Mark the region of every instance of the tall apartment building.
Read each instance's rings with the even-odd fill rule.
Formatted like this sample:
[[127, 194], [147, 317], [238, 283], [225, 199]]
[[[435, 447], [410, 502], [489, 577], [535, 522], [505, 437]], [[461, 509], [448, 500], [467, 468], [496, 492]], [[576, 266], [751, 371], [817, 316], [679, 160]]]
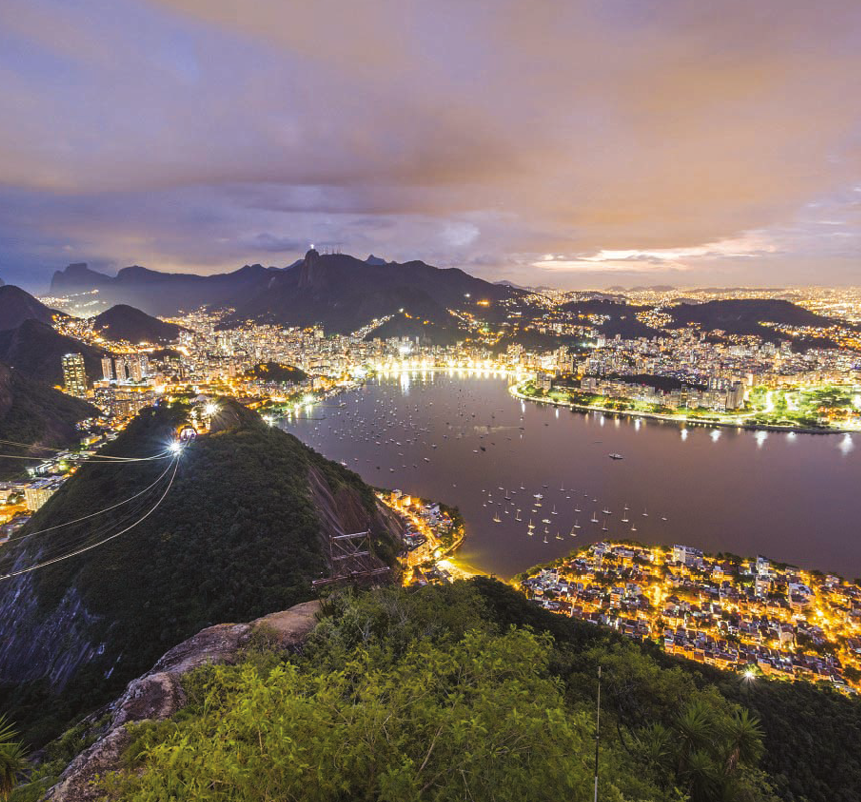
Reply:
[[65, 391], [70, 394], [81, 398], [86, 397], [87, 387], [87, 380], [83, 355], [79, 353], [70, 353], [62, 356], [62, 368]]

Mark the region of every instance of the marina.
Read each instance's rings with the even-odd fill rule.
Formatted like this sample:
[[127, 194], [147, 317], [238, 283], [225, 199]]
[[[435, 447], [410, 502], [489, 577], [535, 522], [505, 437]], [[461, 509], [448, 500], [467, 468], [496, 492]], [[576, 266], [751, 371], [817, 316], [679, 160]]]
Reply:
[[[861, 483], [861, 454], [853, 435], [822, 437], [730, 430], [715, 440], [706, 428], [684, 430], [676, 424], [585, 415], [511, 398], [504, 378], [413, 372], [375, 379], [341, 397], [342, 404], [282, 421], [281, 426], [329, 457], [343, 462], [374, 486], [392, 487], [460, 508], [468, 535], [456, 556], [460, 562], [508, 578], [530, 566], [565, 554], [578, 545], [610, 539], [633, 539], [648, 543], [686, 543], [707, 550], [769, 556], [851, 576], [861, 575], [861, 543], [856, 535], [861, 503], [855, 488]], [[623, 455], [623, 460], [607, 459], [608, 453]]]

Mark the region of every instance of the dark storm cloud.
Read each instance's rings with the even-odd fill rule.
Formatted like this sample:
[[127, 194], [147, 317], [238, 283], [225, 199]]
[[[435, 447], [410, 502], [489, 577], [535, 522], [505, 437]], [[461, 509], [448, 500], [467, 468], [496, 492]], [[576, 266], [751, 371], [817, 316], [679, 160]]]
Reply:
[[501, 0], [473, 3], [318, 0], [314, 3], [210, 0], [88, 0], [75, 4], [38, 0], [7, 0], [0, 7], [0, 273], [30, 269], [34, 275], [77, 259], [214, 271], [280, 254], [287, 263], [311, 241], [336, 244], [348, 251], [469, 266], [484, 275], [538, 283], [600, 283], [626, 276], [681, 281], [850, 281], [858, 264], [861, 80], [861, 8], [856, 2], [783, 0], [692, 2]]

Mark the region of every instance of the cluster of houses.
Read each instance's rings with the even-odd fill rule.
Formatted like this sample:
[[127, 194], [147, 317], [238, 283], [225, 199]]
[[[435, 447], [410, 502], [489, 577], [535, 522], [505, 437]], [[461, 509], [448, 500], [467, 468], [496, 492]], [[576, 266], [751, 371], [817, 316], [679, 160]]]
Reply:
[[667, 652], [723, 669], [749, 669], [753, 667], [766, 676], [826, 681], [851, 694], [861, 689], [861, 587], [836, 577], [778, 565], [764, 558], [710, 557], [695, 548], [679, 545], [669, 548], [600, 542], [522, 580], [520, 585], [530, 598], [548, 610], [612, 628], [635, 639], [657, 641]]

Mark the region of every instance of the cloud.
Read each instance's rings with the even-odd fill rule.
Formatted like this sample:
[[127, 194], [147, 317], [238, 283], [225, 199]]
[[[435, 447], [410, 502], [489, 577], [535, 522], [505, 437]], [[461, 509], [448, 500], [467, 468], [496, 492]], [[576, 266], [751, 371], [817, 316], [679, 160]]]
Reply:
[[571, 265], [566, 274], [675, 269], [693, 280], [717, 269], [784, 280], [801, 274], [818, 243], [828, 255], [815, 278], [841, 280], [861, 229], [855, 189], [861, 184], [861, 6], [853, 0], [783, 0], [643, 3], [639, 0], [509, 0], [407, 4], [394, 0], [236, 3], [231, 0], [85, 0], [72, 6], [55, 0], [4, 0], [0, 12], [0, 181], [5, 202], [0, 214], [0, 268], [76, 258], [147, 261], [150, 265], [212, 270], [303, 247], [310, 239], [341, 244], [342, 249], [468, 265], [529, 281], [547, 251]]

